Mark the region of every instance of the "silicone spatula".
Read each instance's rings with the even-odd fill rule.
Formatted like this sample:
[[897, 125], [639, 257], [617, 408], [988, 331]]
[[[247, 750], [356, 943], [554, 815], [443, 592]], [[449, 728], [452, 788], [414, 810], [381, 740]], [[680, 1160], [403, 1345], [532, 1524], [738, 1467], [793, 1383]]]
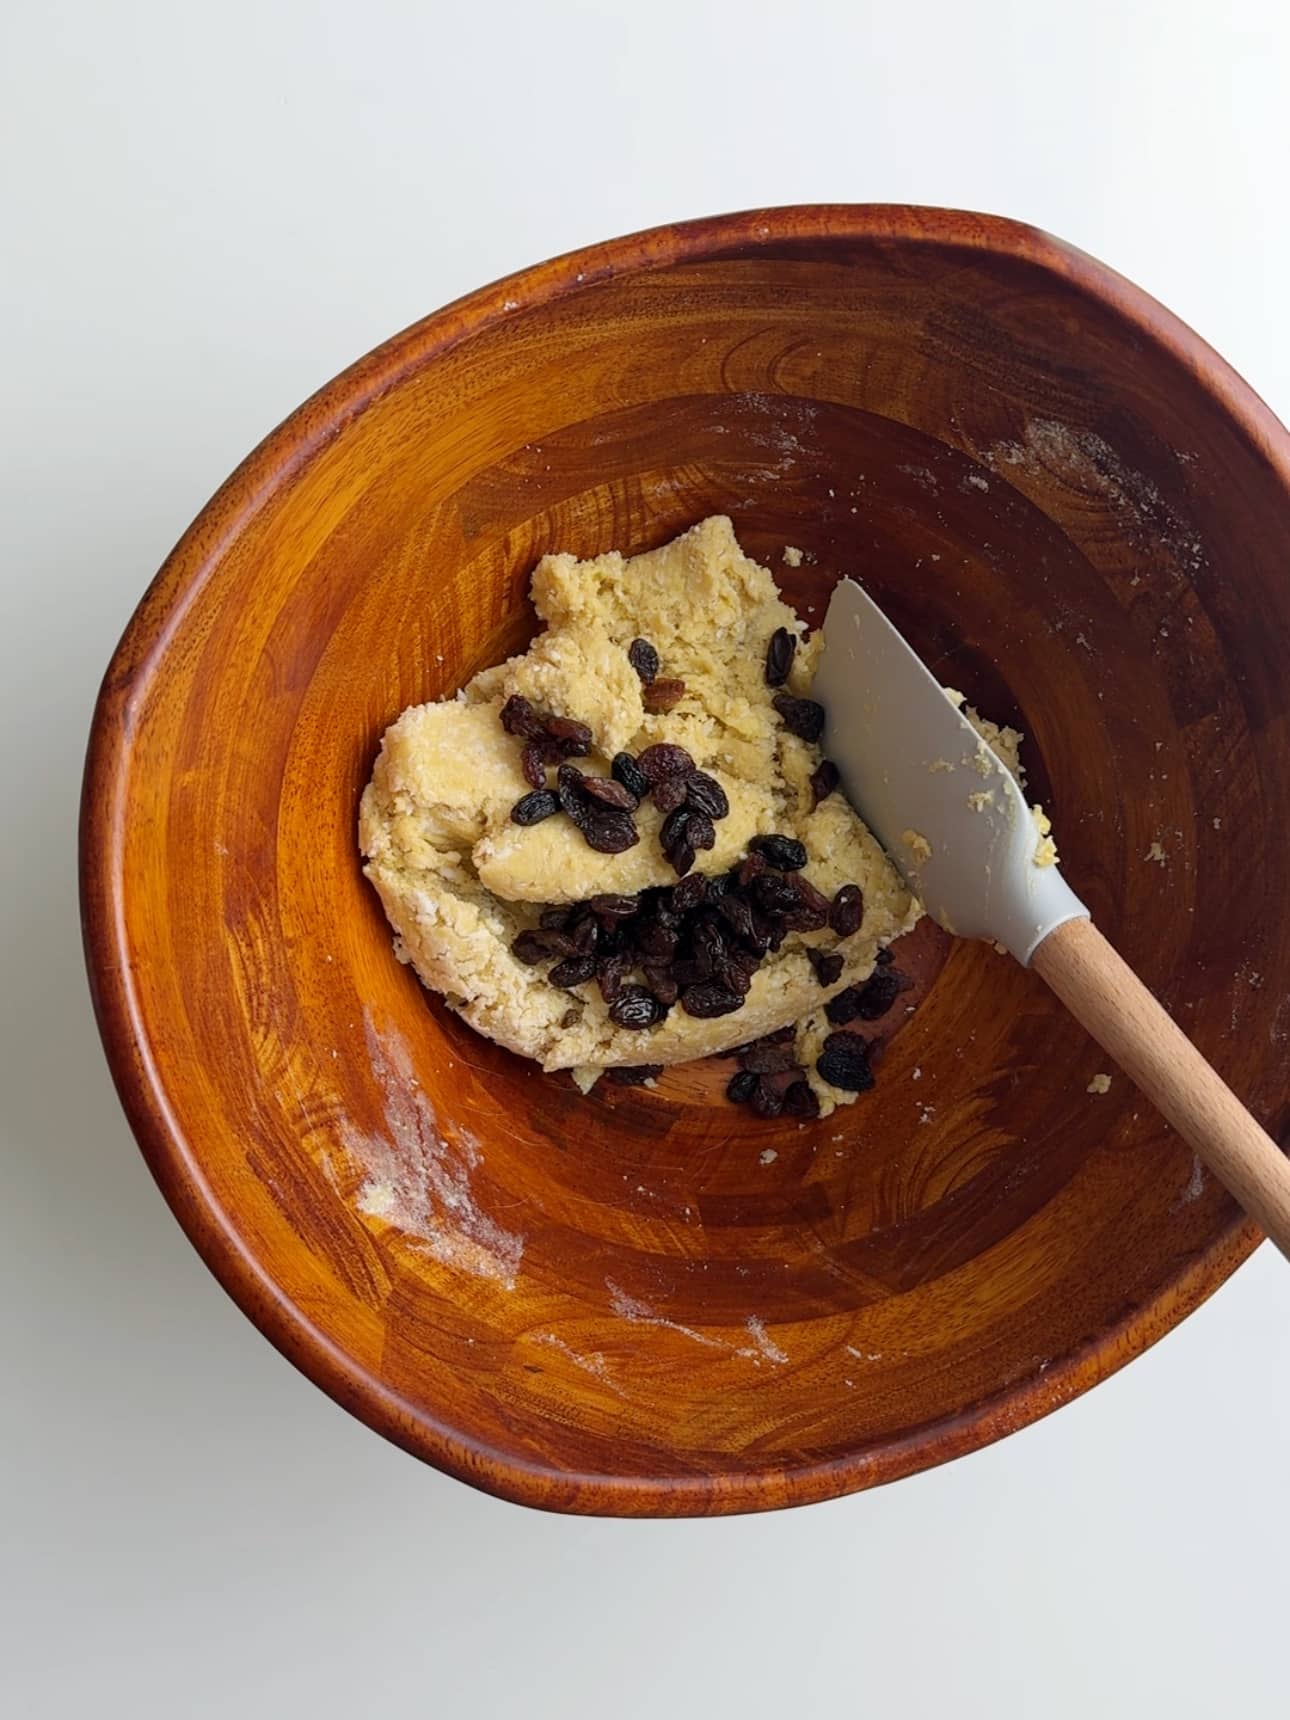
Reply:
[[1073, 1016], [1117, 1063], [1286, 1255], [1290, 1256], [1290, 1162], [1090, 920], [1089, 912], [1065, 881], [1013, 775], [957, 708], [902, 636], [854, 580], [836, 586], [824, 624], [824, 650], [812, 693], [826, 708], [825, 750], [838, 766], [848, 797], [935, 921], [955, 935], [995, 940], [1042, 977]]

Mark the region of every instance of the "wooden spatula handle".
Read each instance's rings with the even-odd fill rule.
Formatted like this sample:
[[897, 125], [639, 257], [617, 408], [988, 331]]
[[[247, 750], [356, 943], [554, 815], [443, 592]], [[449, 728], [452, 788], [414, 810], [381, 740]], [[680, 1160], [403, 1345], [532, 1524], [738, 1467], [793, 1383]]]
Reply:
[[1173, 1126], [1282, 1251], [1290, 1257], [1290, 1162], [1103, 936], [1088, 919], [1076, 919], [1058, 926], [1036, 949], [1030, 962], [1070, 1011]]

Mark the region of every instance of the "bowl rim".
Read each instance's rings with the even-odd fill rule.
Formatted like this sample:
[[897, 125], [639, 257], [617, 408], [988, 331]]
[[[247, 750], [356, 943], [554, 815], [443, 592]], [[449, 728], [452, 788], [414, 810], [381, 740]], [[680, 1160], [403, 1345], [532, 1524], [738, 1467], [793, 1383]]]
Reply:
[[115, 649], [96, 700], [84, 770], [79, 830], [82, 933], [92, 999], [109, 1066], [129, 1124], [162, 1194], [209, 1269], [246, 1315], [295, 1367], [375, 1431], [448, 1474], [504, 1499], [553, 1511], [620, 1516], [719, 1515], [815, 1502], [893, 1480], [970, 1452], [1036, 1420], [1108, 1377], [1193, 1312], [1256, 1248], [1263, 1234], [1236, 1208], [1210, 1245], [1180, 1260], [1153, 1298], [1086, 1339], [1076, 1350], [965, 1410], [822, 1463], [700, 1475], [570, 1473], [469, 1438], [404, 1400], [331, 1342], [285, 1294], [225, 1220], [205, 1180], [198, 1156], [169, 1105], [139, 1009], [122, 906], [126, 892], [123, 840], [137, 714], [168, 644], [229, 545], [281, 486], [293, 480], [339, 431], [400, 380], [484, 329], [612, 278], [691, 263], [792, 251], [820, 243], [869, 242], [947, 248], [1027, 262], [1095, 300], [1191, 376], [1290, 492], [1290, 434], [1248, 384], [1190, 328], [1141, 289], [1079, 249], [1023, 223], [995, 215], [897, 204], [818, 204], [765, 208], [664, 225], [580, 249], [514, 273], [448, 304], [382, 343], [310, 397], [259, 444], [206, 504], [153, 578]]

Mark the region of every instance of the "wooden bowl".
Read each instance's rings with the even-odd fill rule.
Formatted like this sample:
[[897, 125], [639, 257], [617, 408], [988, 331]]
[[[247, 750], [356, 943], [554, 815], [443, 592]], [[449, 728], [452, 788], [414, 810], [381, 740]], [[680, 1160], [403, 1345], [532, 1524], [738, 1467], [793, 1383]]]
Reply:
[[1034, 792], [1053, 812], [1068, 875], [1107, 932], [1267, 1127], [1284, 1131], [1290, 920], [1288, 728], [1290, 440], [1266, 408], [1202, 342], [1147, 296], [1080, 253], [1009, 221], [911, 208], [809, 206], [662, 228], [553, 261], [474, 294], [393, 339], [302, 406], [223, 486], [154, 580], [110, 665], [94, 720], [84, 798], [82, 904], [96, 1007], [120, 1094], [162, 1192], [221, 1283], [291, 1361], [374, 1428], [442, 1469], [507, 1498], [562, 1510], [630, 1514], [720, 1513], [816, 1500], [904, 1475], [996, 1439], [1084, 1391], [1166, 1332], [1250, 1253], [1258, 1234], [1124, 1081], [1087, 1093], [1104, 1060], [1030, 975], [985, 947], [917, 934], [918, 1007], [889, 1024], [876, 1092], [826, 1121], [761, 1123], [720, 1098], [729, 1065], [673, 1072], [654, 1091], [599, 1087], [587, 1098], [472, 1034], [402, 968], [355, 851], [356, 806], [384, 726], [407, 704], [446, 694], [528, 636], [527, 576], [543, 551], [640, 550], [719, 510], [817, 621], [839, 573], [858, 572], [943, 678], [1025, 731]]

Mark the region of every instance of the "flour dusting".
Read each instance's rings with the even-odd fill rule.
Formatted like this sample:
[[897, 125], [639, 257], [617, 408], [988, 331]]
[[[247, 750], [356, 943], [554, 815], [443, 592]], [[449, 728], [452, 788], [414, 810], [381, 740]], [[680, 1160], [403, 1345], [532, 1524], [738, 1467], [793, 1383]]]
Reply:
[[596, 1378], [619, 1396], [626, 1396], [610, 1376], [606, 1359], [600, 1352], [579, 1353], [553, 1331], [535, 1334], [534, 1341], [549, 1348], [553, 1348], [566, 1357], [574, 1366]]
[[606, 1287], [610, 1294], [611, 1307], [616, 1315], [631, 1322], [647, 1324], [674, 1331], [705, 1347], [725, 1351], [742, 1358], [751, 1360], [759, 1367], [763, 1358], [779, 1364], [787, 1362], [790, 1358], [770, 1337], [762, 1320], [756, 1316], [749, 1316], [744, 1324], [753, 1341], [753, 1345], [740, 1347], [698, 1331], [661, 1314], [644, 1301], [632, 1296], [611, 1280], [605, 1279]]
[[366, 1135], [349, 1123], [342, 1130], [342, 1146], [365, 1175], [356, 1200], [362, 1213], [394, 1227], [443, 1264], [513, 1289], [524, 1250], [523, 1238], [501, 1227], [481, 1210], [472, 1191], [472, 1176], [482, 1160], [479, 1144], [468, 1132], [459, 1129], [451, 1140], [442, 1133], [433, 1110], [416, 1080], [408, 1047], [397, 1031], [381, 1036], [365, 1014], [365, 1037], [372, 1070], [383, 1097], [386, 1133]]
[[929, 467], [910, 464], [901, 464], [896, 468], [902, 473], [910, 477], [921, 488], [933, 495], [939, 494], [939, 482], [937, 476]]
[[1171, 552], [1181, 567], [1194, 571], [1205, 565], [1203, 544], [1197, 531], [1172, 508], [1152, 478], [1128, 465], [1101, 435], [1051, 419], [1037, 418], [1026, 422], [1023, 441], [999, 440], [980, 452], [980, 459], [993, 470], [1010, 467], [1036, 474], [1041, 468], [1075, 489], [1103, 500], [1136, 525], [1146, 529]]
[[654, 1325], [677, 1332], [706, 1347], [718, 1349], [729, 1349], [729, 1345], [659, 1314], [647, 1304], [630, 1295], [612, 1281], [606, 1279], [606, 1287], [610, 1294], [612, 1310], [616, 1315], [631, 1322]]
[[789, 1355], [771, 1339], [762, 1320], [756, 1316], [749, 1316], [745, 1322], [746, 1328], [758, 1349], [767, 1359], [777, 1363], [786, 1363], [789, 1359]]
[[1192, 1171], [1188, 1181], [1175, 1200], [1171, 1209], [1175, 1211], [1181, 1207], [1196, 1200], [1204, 1191], [1207, 1173], [1204, 1165], [1198, 1156], [1193, 1155]]

